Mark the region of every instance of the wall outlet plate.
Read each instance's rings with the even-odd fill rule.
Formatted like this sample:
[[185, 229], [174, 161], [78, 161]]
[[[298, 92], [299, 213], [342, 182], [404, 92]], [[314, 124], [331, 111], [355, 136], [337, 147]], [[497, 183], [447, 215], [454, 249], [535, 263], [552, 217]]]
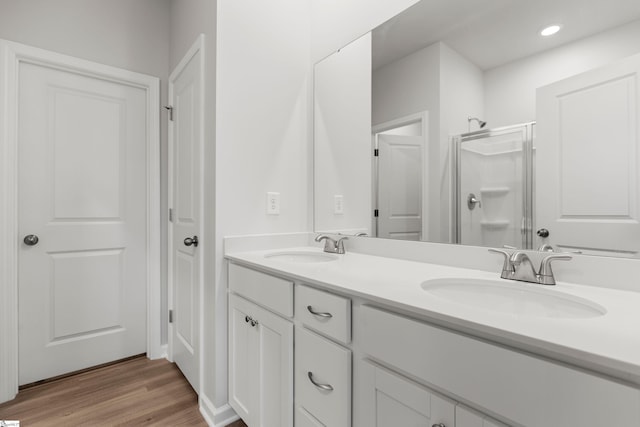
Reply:
[[269, 215], [280, 215], [280, 193], [274, 192], [267, 192], [267, 200], [266, 213]]
[[343, 195], [334, 195], [334, 214], [338, 214], [339, 215], [344, 214], [344, 199]]

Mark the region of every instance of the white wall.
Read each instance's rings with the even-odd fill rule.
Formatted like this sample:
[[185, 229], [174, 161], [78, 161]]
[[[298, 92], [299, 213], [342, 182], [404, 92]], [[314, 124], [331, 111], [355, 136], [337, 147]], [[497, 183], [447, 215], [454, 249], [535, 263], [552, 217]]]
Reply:
[[[165, 106], [167, 93], [169, 25], [169, 0], [55, 0], [0, 0], [0, 38], [9, 40], [96, 62], [154, 76], [161, 79], [161, 104]], [[167, 284], [166, 273], [162, 275], [162, 342], [166, 343]], [[166, 160], [167, 134], [166, 114], [161, 114], [161, 157]], [[162, 171], [161, 222], [166, 224], [166, 166]], [[166, 256], [166, 232], [164, 228], [161, 238], [162, 254]]]
[[535, 92], [537, 88], [625, 57], [640, 52], [640, 20], [625, 25], [570, 44], [565, 45], [541, 54], [535, 55], [485, 72], [485, 119], [490, 127], [506, 126], [535, 120]]
[[[440, 50], [437, 43], [377, 69], [372, 74], [372, 122], [374, 126], [405, 116], [428, 110], [431, 115], [431, 121], [435, 123], [439, 122], [440, 92]], [[435, 133], [430, 136], [435, 140], [439, 134]]]
[[[432, 241], [450, 242], [452, 214], [451, 203], [451, 181], [452, 181], [450, 136], [468, 132], [468, 117], [483, 117], [484, 90], [482, 70], [442, 42], [440, 46], [440, 87], [439, 162], [437, 171], [440, 175], [433, 181], [440, 184], [438, 195], [440, 200], [439, 225], [440, 235], [434, 234]], [[477, 131], [477, 126], [472, 129]], [[478, 125], [474, 122], [473, 126]]]
[[[350, 232], [354, 230], [371, 234], [370, 226], [372, 213], [371, 194], [372, 173], [371, 166], [372, 147], [371, 134], [371, 35], [367, 34], [316, 64], [314, 70], [314, 161], [316, 166], [314, 170], [314, 227], [315, 231]], [[343, 213], [335, 214], [334, 197], [338, 195], [343, 197]]]
[[311, 52], [312, 62], [316, 62], [368, 32], [405, 9], [418, 2], [419, 0], [311, 0], [312, 27], [311, 42]]
[[[227, 403], [226, 271], [222, 256], [223, 237], [234, 235], [307, 231], [312, 228], [308, 201], [312, 196], [310, 189], [310, 69], [310, 0], [223, 0], [218, 2], [217, 23], [218, 36], [217, 41], [216, 172], [216, 257], [207, 261], [216, 263], [215, 298], [205, 300], [206, 308], [215, 312], [214, 323], [205, 324], [205, 328], [214, 328], [215, 346], [213, 354], [205, 355], [208, 369], [215, 369], [215, 382], [204, 387], [216, 408]], [[280, 216], [266, 215], [266, 191], [280, 192], [281, 201]]]

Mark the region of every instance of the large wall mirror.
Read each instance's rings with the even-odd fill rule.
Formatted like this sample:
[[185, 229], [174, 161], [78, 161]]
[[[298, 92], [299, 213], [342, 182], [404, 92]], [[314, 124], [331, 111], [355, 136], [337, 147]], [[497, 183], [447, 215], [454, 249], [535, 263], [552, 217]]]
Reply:
[[[534, 2], [515, 0], [423, 0], [316, 64], [314, 72], [314, 227], [317, 232], [365, 233], [371, 237], [564, 251], [607, 256], [640, 258], [640, 3], [636, 0], [542, 0]], [[546, 36], [540, 32], [555, 24], [560, 31]]]

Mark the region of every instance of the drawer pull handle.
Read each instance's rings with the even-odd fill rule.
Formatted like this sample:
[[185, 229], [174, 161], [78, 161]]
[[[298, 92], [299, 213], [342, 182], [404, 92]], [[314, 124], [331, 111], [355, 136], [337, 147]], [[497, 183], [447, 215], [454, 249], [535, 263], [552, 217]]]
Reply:
[[307, 308], [308, 311], [312, 314], [319, 317], [328, 318], [332, 318], [332, 314], [327, 312], [318, 312], [314, 311], [311, 305], [308, 305]]
[[313, 375], [311, 371], [308, 372], [308, 377], [311, 383], [319, 389], [327, 391], [333, 391], [333, 387], [331, 385], [327, 384], [322, 384], [318, 383], [313, 379]]
[[433, 424], [432, 427], [446, 427], [444, 423], [436, 423], [438, 424]]

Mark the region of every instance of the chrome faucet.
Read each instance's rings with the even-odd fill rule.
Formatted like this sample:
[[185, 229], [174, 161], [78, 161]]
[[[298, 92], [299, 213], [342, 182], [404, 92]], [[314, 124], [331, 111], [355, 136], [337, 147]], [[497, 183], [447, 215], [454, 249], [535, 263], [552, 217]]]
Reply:
[[535, 269], [531, 260], [527, 254], [522, 251], [516, 251], [511, 254], [505, 251], [494, 249], [489, 249], [490, 252], [502, 254], [504, 257], [504, 262], [501, 274], [501, 278], [505, 279], [521, 281], [545, 285], [555, 285], [555, 280], [551, 266], [551, 262], [555, 260], [571, 260], [572, 256], [555, 254], [545, 256], [542, 260], [538, 273]]
[[336, 241], [327, 235], [320, 234], [313, 239], [317, 242], [325, 241], [324, 247], [323, 251], [325, 252], [339, 254], [344, 254], [345, 250], [343, 241], [349, 238], [344, 236]]

